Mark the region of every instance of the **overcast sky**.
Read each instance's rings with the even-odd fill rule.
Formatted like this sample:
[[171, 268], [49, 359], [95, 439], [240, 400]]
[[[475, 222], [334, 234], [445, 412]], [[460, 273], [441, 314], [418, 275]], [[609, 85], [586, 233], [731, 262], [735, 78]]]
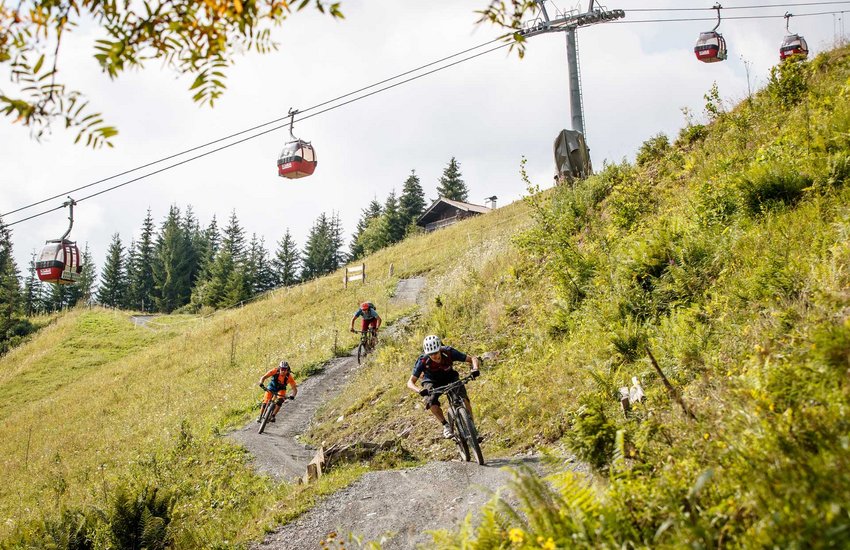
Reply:
[[[352, 232], [362, 210], [374, 196], [382, 201], [391, 190], [399, 191], [413, 168], [420, 177], [428, 200], [436, 197], [437, 181], [452, 155], [458, 159], [473, 203], [497, 194], [500, 206], [521, 197], [525, 190], [518, 171], [523, 156], [534, 184], [551, 186], [554, 171], [552, 143], [557, 132], [570, 126], [564, 34], [557, 33], [531, 38], [524, 60], [501, 50], [296, 124], [296, 136], [313, 142], [320, 160], [314, 176], [292, 181], [277, 177], [276, 158], [289, 133], [283, 129], [80, 203], [71, 237], [91, 247], [99, 272], [112, 234], [118, 232], [126, 245], [136, 235], [149, 206], [158, 226], [172, 204], [191, 205], [204, 227], [215, 214], [221, 227], [234, 209], [248, 236], [258, 233], [272, 252], [288, 226], [301, 247], [313, 221], [322, 212], [339, 211], [348, 235]], [[194, 104], [187, 89], [192, 81], [151, 63], [145, 70], [123, 74], [115, 82], [102, 75], [92, 56], [93, 33], [78, 29], [63, 45], [60, 73], [70, 87], [85, 91], [95, 109], [120, 130], [113, 149], [92, 150], [73, 144], [74, 135], [57, 126], [40, 144], [31, 140], [27, 130], [0, 120], [0, 213], [285, 115], [291, 106], [302, 109], [497, 37], [500, 29], [476, 22], [475, 10], [484, 8], [489, 0], [434, 0], [418, 2], [343, 0], [344, 20], [335, 20], [306, 9], [273, 31], [281, 47], [275, 54], [240, 56], [228, 74], [228, 90], [213, 109]], [[763, 87], [785, 31], [783, 19], [725, 21], [720, 27], [730, 47], [726, 63], [704, 64], [694, 59], [693, 46], [699, 31], [712, 29], [710, 21], [651, 24], [603, 24], [578, 31], [587, 135], [595, 168], [607, 160], [632, 159], [642, 140], [661, 131], [673, 136], [684, 123], [683, 106], [702, 117], [703, 95], [716, 81], [724, 98], [740, 99], [748, 93], [744, 59], [750, 66], [750, 82]], [[63, 211], [13, 226], [13, 244], [22, 274], [32, 253], [47, 239], [60, 237], [68, 223]], [[813, 54], [832, 47], [836, 37], [833, 15], [792, 19], [792, 31], [806, 35]], [[709, 1], [625, 0], [607, 3], [609, 8], [710, 7]], [[626, 20], [674, 17], [712, 16], [713, 12], [631, 13]], [[785, 8], [752, 11], [724, 10], [724, 15], [784, 14]], [[848, 5], [792, 8], [797, 13], [850, 9]], [[725, 7], [759, 4], [753, 0], [739, 0]], [[561, 0], [549, 9], [574, 6]]]

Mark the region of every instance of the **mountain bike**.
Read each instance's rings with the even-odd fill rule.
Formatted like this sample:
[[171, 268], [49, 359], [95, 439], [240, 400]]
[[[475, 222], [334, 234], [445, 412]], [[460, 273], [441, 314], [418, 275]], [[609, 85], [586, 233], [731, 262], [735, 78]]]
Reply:
[[[259, 425], [258, 430], [258, 434], [262, 434], [274, 411], [277, 405], [283, 406], [284, 399], [274, 394], [271, 399], [267, 402], [262, 403], [261, 406], [260, 415], [258, 419]], [[266, 392], [271, 391], [269, 388], [262, 384], [258, 385]], [[285, 399], [293, 400], [295, 396], [289, 396]]]
[[361, 362], [361, 357], [365, 358], [367, 354], [373, 352], [377, 343], [377, 332], [375, 328], [370, 327], [365, 331], [358, 331], [361, 335], [359, 344], [357, 350], [357, 360], [359, 365]]
[[479, 465], [484, 465], [484, 458], [480, 446], [478, 433], [471, 416], [465, 405], [459, 391], [460, 387], [476, 377], [471, 374], [447, 385], [431, 389], [430, 395], [446, 395], [449, 405], [445, 415], [452, 433], [452, 438], [457, 446], [461, 458], [465, 461], [470, 461], [473, 453]]

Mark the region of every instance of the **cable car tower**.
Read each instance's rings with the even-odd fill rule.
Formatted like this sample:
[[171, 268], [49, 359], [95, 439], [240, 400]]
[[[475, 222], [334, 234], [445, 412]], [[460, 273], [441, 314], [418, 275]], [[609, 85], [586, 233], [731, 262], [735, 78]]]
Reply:
[[578, 28], [616, 20], [625, 17], [625, 11], [620, 9], [608, 10], [600, 5], [594, 0], [589, 0], [587, 11], [581, 14], [574, 10], [555, 19], [550, 19], [545, 4], [546, 0], [534, 0], [540, 7], [540, 17], [530, 22], [519, 34], [527, 38], [541, 34], [555, 32], [566, 32], [567, 55], [569, 78], [570, 105], [573, 130], [585, 134], [580, 74], [578, 59], [576, 32]]
[[520, 35], [527, 38], [545, 33], [558, 32], [566, 32], [566, 37], [572, 131], [563, 129], [554, 140], [554, 154], [556, 169], [556, 181], [560, 182], [586, 178], [593, 173], [589, 151], [585, 139], [585, 127], [576, 30], [581, 27], [612, 21], [625, 17], [625, 11], [620, 9], [609, 10], [597, 4], [596, 0], [589, 0], [587, 11], [582, 13], [574, 10], [555, 19], [550, 19], [546, 9], [545, 0], [535, 0], [540, 9], [540, 16], [525, 26]]

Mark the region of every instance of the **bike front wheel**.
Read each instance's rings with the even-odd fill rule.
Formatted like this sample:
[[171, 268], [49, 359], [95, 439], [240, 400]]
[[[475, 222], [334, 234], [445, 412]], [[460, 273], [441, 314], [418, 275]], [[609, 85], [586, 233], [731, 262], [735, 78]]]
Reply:
[[361, 364], [362, 358], [364, 358], [366, 353], [365, 351], [365, 347], [363, 343], [358, 344], [357, 353], [357, 359], [358, 365]]
[[265, 404], [261, 414], [261, 418], [260, 423], [258, 429], [258, 434], [262, 434], [271, 416], [275, 406], [274, 401], [270, 400], [269, 402]]
[[474, 453], [476, 460], [479, 465], [484, 465], [485, 461], [480, 446], [478, 439], [478, 433], [471, 416], [469, 412], [465, 407], [458, 408], [459, 423], [465, 426], [463, 430], [469, 449]]
[[458, 448], [460, 459], [468, 463], [471, 459], [470, 450], [468, 446], [463, 432], [463, 428], [457, 418], [452, 409], [448, 409], [448, 421], [454, 435], [453, 439]]

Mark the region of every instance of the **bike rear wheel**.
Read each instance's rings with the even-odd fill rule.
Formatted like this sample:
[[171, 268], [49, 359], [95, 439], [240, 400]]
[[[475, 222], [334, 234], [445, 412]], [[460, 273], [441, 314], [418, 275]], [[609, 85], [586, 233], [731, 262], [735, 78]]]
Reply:
[[454, 434], [453, 438], [456, 445], [457, 445], [460, 457], [463, 461], [468, 462], [471, 460], [471, 456], [461, 424], [451, 408], [448, 411], [448, 418], [449, 424]]
[[458, 411], [459, 419], [459, 423], [464, 425], [464, 434], [468, 443], [468, 446], [475, 456], [476, 460], [479, 465], [484, 465], [485, 461], [480, 446], [478, 439], [478, 433], [471, 416], [469, 412], [465, 407], [461, 407]]
[[258, 428], [258, 434], [262, 434], [264, 431], [269, 419], [271, 418], [272, 411], [274, 410], [275, 404], [273, 400], [270, 400], [264, 407], [263, 411], [262, 411], [260, 424]]

